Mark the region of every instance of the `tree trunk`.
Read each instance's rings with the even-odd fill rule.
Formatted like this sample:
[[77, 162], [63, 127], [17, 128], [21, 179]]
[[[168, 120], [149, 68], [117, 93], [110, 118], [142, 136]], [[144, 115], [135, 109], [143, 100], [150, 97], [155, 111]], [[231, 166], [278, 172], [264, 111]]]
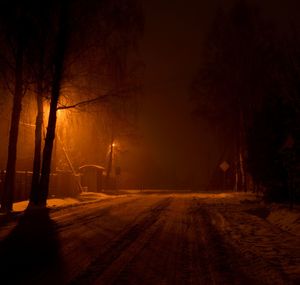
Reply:
[[33, 170], [32, 181], [30, 197], [30, 204], [37, 205], [38, 203], [39, 195], [38, 197], [39, 187], [40, 174], [41, 166], [41, 156], [42, 138], [43, 116], [43, 89], [42, 82], [41, 80], [38, 84], [38, 90], [36, 95], [37, 105], [37, 115], [36, 119], [35, 138], [34, 160], [33, 161]]
[[239, 130], [238, 128], [239, 136], [239, 158], [239, 162], [241, 178], [241, 187], [242, 191], [247, 192], [246, 174], [245, 169], [245, 160], [244, 158], [245, 154], [245, 149], [244, 151], [245, 145], [245, 131], [244, 120], [243, 111], [241, 107], [240, 106], [239, 115]]
[[8, 212], [12, 210], [13, 201], [14, 197], [15, 179], [16, 164], [17, 152], [17, 147], [19, 126], [20, 116], [22, 108], [23, 90], [23, 47], [22, 43], [19, 43], [16, 54], [15, 85], [12, 110], [10, 131], [9, 136], [8, 154], [6, 170], [4, 185], [4, 187], [1, 199], [1, 211]]
[[33, 171], [31, 189], [29, 206], [32, 205], [37, 205], [39, 201], [39, 184], [41, 168], [41, 156], [42, 142], [43, 120], [43, 115], [44, 117], [43, 108], [44, 82], [44, 71], [45, 73], [44, 64], [44, 60], [45, 54], [44, 45], [45, 41], [41, 39], [41, 47], [39, 57], [38, 65], [37, 84], [37, 92], [36, 96], [37, 110], [36, 122], [35, 131], [35, 144], [33, 164]]
[[[51, 166], [51, 161], [53, 146], [53, 144], [55, 136], [56, 120], [57, 120], [56, 113], [56, 108], [58, 100], [58, 96], [57, 98], [53, 97], [51, 101], [49, 119], [47, 130], [47, 131], [43, 153], [43, 158], [42, 165], [40, 182], [39, 187], [39, 195], [38, 204], [45, 206], [48, 195], [49, 189], [50, 172]], [[60, 91], [59, 90], [55, 92], [57, 92], [58, 95]]]
[[235, 150], [234, 157], [234, 166], [235, 170], [234, 168], [235, 173], [234, 178], [235, 178], [234, 189], [235, 192], [238, 192], [240, 188], [240, 174], [239, 169], [240, 171], [238, 156], [238, 152], [237, 147], [238, 147], [237, 145]]
[[45, 207], [49, 191], [49, 187], [51, 164], [53, 145], [55, 137], [55, 133], [57, 117], [57, 106], [60, 95], [64, 61], [66, 49], [68, 32], [67, 26], [68, 20], [68, 12], [69, 0], [61, 1], [61, 9], [59, 26], [59, 30], [55, 55], [54, 62], [54, 70], [52, 86], [51, 97], [50, 110], [44, 149], [43, 152], [43, 156], [41, 174], [40, 182], [39, 187], [39, 200], [38, 204]]
[[238, 192], [241, 188], [241, 176], [240, 157], [240, 121], [239, 123], [240, 116], [238, 111], [238, 113], [234, 115], [235, 119], [233, 126], [234, 126], [233, 130], [234, 144], [234, 177], [235, 175], [234, 191]]
[[110, 176], [112, 168], [113, 154], [113, 140], [114, 142], [113, 138], [110, 145], [110, 150], [108, 164], [106, 178], [106, 187], [109, 189], [111, 185], [110, 184]]
[[242, 191], [247, 192], [246, 178], [244, 164], [244, 160], [243, 151], [242, 147], [240, 147], [239, 152], [239, 162], [241, 183], [241, 187]]

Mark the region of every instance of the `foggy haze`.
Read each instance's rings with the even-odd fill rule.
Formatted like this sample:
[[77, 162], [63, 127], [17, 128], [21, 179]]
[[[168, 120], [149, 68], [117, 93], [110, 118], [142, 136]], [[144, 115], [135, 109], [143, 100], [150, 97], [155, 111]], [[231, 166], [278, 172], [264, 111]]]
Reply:
[[[143, 92], [139, 96], [138, 127], [134, 132], [139, 139], [134, 142], [123, 134], [119, 140], [119, 149], [116, 154], [115, 166], [121, 166], [123, 175], [122, 182], [124, 187], [167, 188], [177, 187], [182, 188], [206, 188], [213, 178], [215, 171], [220, 172], [218, 165], [222, 160], [223, 150], [230, 146], [230, 140], [217, 141], [214, 135], [216, 131], [211, 125], [192, 115], [195, 108], [191, 99], [190, 88], [193, 81], [202, 62], [201, 53], [216, 14], [217, 9], [229, 10], [233, 1], [200, 1], [192, 0], [188, 1], [176, 0], [171, 2], [156, 0], [152, 1], [144, 0], [143, 4], [145, 20], [144, 34], [139, 44], [139, 55], [145, 66], [142, 82]], [[96, 120], [91, 113], [91, 120], [87, 119], [90, 115], [78, 112], [68, 112], [68, 127], [58, 123], [58, 132], [63, 132], [64, 140], [68, 141], [66, 148], [72, 155], [73, 162], [77, 167], [86, 163], [97, 164], [107, 167], [108, 147], [111, 135], [100, 114], [96, 115]], [[297, 16], [298, 1], [285, 1], [256, 1], [261, 14], [266, 21], [270, 21], [284, 33], [291, 23]], [[31, 109], [24, 108], [22, 121], [28, 124], [20, 127], [19, 153], [17, 164], [19, 170], [30, 170], [32, 162], [34, 128], [33, 128], [35, 112], [33, 104]], [[9, 126], [9, 107], [1, 112], [4, 119], [1, 123], [1, 169], [5, 169], [6, 155]], [[62, 149], [58, 146], [56, 150], [60, 161], [68, 168]]]
[[[165, 184], [171, 187], [181, 183], [181, 187], [185, 184], [187, 188], [200, 185], [205, 188], [213, 177], [222, 156], [220, 148], [226, 148], [228, 141], [216, 142], [213, 136], [214, 130], [204, 122], [192, 116], [193, 106], [190, 97], [190, 85], [201, 63], [201, 54], [206, 38], [215, 16], [217, 9], [229, 10], [234, 1], [228, 0], [201, 1], [193, 0], [188, 1], [176, 0], [171, 2], [155, 0], [151, 1], [145, 0], [144, 4], [145, 10], [145, 30], [143, 39], [141, 43], [141, 52], [146, 65], [144, 87], [145, 96], [142, 100], [142, 106], [140, 112], [141, 130], [147, 142], [147, 147], [151, 149], [151, 159], [150, 163], [159, 173], [165, 177]], [[256, 4], [263, 18], [270, 21], [284, 33], [297, 18], [299, 9], [299, 1], [250, 1]]]

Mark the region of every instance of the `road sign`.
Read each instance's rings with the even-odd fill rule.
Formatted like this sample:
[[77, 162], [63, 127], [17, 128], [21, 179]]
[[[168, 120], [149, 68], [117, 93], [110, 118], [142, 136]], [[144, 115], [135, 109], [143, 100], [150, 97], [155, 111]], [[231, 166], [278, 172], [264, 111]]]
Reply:
[[227, 161], [223, 161], [219, 166], [222, 171], [225, 172], [230, 168], [230, 166], [228, 162]]

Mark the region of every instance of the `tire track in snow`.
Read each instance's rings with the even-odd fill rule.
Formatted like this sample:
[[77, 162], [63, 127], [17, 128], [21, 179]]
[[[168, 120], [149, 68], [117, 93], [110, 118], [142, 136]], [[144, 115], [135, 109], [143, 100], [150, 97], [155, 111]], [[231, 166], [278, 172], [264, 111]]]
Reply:
[[252, 277], [247, 275], [242, 268], [239, 267], [239, 256], [235, 254], [235, 250], [226, 243], [224, 236], [220, 234], [213, 223], [210, 212], [205, 209], [209, 206], [201, 204], [196, 198], [192, 200], [195, 202], [191, 205], [190, 212], [193, 218], [195, 228], [198, 238], [198, 244], [196, 245], [197, 255], [203, 257], [199, 264], [197, 265], [206, 268], [205, 284], [250, 284], [254, 284]]
[[113, 283], [104, 283], [107, 284], [121, 285], [138, 284], [148, 285], [157, 284], [167, 284], [178, 285], [187, 284], [190, 274], [190, 266], [187, 248], [187, 233], [189, 226], [186, 221], [187, 217], [186, 213], [187, 205], [187, 199], [173, 199], [172, 202], [164, 216], [160, 221], [159, 229], [155, 233], [155, 238], [149, 239], [147, 243], [127, 264], [114, 281]]
[[[145, 210], [137, 220], [130, 227], [125, 229], [117, 238], [112, 241], [108, 247], [106, 247], [104, 251], [89, 265], [87, 269], [82, 272], [79, 276], [73, 280], [70, 284], [95, 284], [95, 282], [98, 278], [97, 284], [108, 284], [106, 283], [101, 283], [101, 275], [105, 274], [108, 270], [115, 270], [108, 268], [113, 265], [122, 254], [126, 250], [134, 243], [137, 241], [144, 232], [149, 233], [149, 229], [159, 220], [160, 216], [167, 208], [171, 202], [172, 198], [168, 197], [159, 201], [149, 209]], [[150, 229], [150, 234], [147, 234], [147, 236], [142, 244], [147, 242], [147, 239], [149, 239], [155, 234], [155, 229], [153, 233]], [[119, 271], [118, 267], [115, 271]], [[139, 250], [140, 246], [136, 249]]]
[[[116, 201], [110, 200], [108, 205], [103, 206], [102, 201], [97, 205], [93, 204], [93, 207], [89, 207], [84, 213], [78, 211], [76, 208], [75, 211], [64, 215], [60, 215], [56, 217], [53, 217], [57, 224], [57, 228], [60, 232], [63, 231], [68, 230], [69, 227], [80, 227], [81, 225], [85, 225], [96, 220], [101, 217], [106, 215], [113, 209], [120, 207], [124, 207], [133, 203], [141, 198], [131, 198], [126, 201], [121, 200], [117, 205]], [[69, 218], [72, 217], [72, 219]]]

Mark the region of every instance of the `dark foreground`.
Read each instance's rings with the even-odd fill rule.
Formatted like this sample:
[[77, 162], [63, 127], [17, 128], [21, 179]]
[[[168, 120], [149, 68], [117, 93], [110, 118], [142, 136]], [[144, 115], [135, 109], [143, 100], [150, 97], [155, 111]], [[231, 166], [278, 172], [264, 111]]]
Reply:
[[0, 277], [0, 284], [121, 284], [148, 285], [168, 284], [172, 285], [201, 284], [300, 284], [300, 249], [299, 238], [297, 234], [285, 231], [266, 220], [264, 208], [250, 199], [232, 194], [195, 194], [191, 193], [171, 194], [148, 194], [133, 194], [110, 198], [100, 202], [52, 211], [42, 211], [26, 214], [14, 222], [0, 226], [0, 256], [1, 260]]

